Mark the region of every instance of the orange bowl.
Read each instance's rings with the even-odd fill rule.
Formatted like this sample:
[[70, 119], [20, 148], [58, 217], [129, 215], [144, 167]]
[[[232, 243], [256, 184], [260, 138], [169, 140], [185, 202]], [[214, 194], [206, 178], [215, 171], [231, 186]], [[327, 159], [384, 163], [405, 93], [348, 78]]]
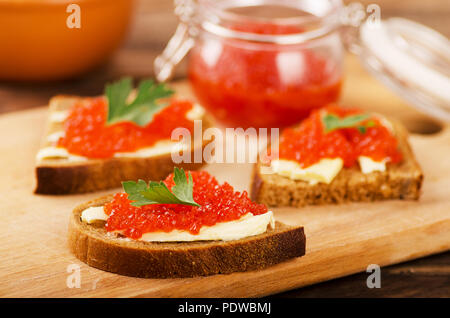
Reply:
[[[119, 45], [124, 37], [131, 18], [133, 4], [133, 0], [0, 0], [0, 80], [24, 80], [39, 81], [63, 79], [73, 77], [87, 71], [103, 62]], [[80, 28], [68, 28], [67, 20], [74, 22], [74, 11], [67, 8], [71, 3], [79, 6]]]

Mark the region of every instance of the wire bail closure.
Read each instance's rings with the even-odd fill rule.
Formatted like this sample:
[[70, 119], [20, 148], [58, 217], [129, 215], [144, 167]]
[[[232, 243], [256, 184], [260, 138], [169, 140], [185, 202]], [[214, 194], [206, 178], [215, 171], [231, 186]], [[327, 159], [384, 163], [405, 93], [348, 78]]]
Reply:
[[161, 54], [154, 60], [154, 68], [157, 81], [162, 82], [169, 80], [172, 77], [175, 66], [179, 64], [193, 46], [195, 42], [194, 39], [198, 34], [198, 29], [194, 26], [192, 22], [194, 19], [196, 8], [195, 0], [175, 0], [175, 14], [179, 17], [180, 21], [174, 34]]

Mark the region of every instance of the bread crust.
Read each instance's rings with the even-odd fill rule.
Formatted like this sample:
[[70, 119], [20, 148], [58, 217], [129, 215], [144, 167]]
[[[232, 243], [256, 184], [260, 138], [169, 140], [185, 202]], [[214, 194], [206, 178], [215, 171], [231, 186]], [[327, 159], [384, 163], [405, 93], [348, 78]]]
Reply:
[[136, 241], [109, 235], [104, 227], [104, 222], [96, 224], [87, 224], [81, 221], [80, 217], [83, 210], [92, 206], [101, 206], [112, 199], [112, 194], [83, 204], [75, 208], [70, 218], [68, 243], [71, 251], [77, 258], [91, 266], [99, 269], [123, 275], [146, 278], [169, 278], [202, 276], [256, 270], [264, 268], [305, 254], [305, 236], [303, 227], [293, 227], [277, 222], [275, 229], [259, 235], [233, 241], [162, 242], [161, 243]]
[[[117, 158], [102, 160], [90, 160], [86, 162], [76, 164], [72, 163], [64, 164], [52, 164], [50, 160], [48, 163], [37, 166], [36, 171], [37, 185], [35, 191], [38, 194], [70, 194], [91, 192], [113, 188], [120, 187], [122, 181], [142, 179], [147, 180], [159, 180], [163, 179], [172, 172], [175, 166], [189, 170], [196, 170], [202, 167], [205, 163], [190, 163], [174, 164], [170, 154], [160, 156], [147, 158]], [[191, 158], [193, 156], [194, 150], [192, 150]]]
[[[84, 193], [103, 190], [122, 186], [121, 182], [125, 180], [135, 180], [139, 179], [150, 180], [160, 180], [165, 178], [169, 174], [173, 172], [174, 166], [188, 170], [197, 170], [203, 166], [205, 162], [197, 163], [188, 163], [174, 164], [170, 153], [161, 155], [144, 158], [112, 158], [100, 160], [96, 159], [91, 159], [81, 162], [71, 162], [65, 159], [47, 159], [42, 161], [37, 164], [35, 171], [37, 181], [35, 191], [36, 194], [67, 194]], [[52, 99], [50, 103], [50, 112], [68, 110], [79, 98], [71, 96], [57, 96]], [[63, 129], [62, 123], [49, 123], [46, 136], [52, 133]], [[203, 118], [203, 129], [211, 128], [213, 121], [208, 115]], [[194, 158], [195, 146], [191, 144], [191, 158]], [[202, 141], [202, 154], [204, 148], [211, 141]], [[45, 139], [42, 146], [48, 146], [50, 145]]]
[[255, 201], [271, 206], [287, 206], [300, 207], [308, 205], [337, 204], [348, 202], [371, 202], [380, 200], [395, 199], [418, 200], [423, 179], [423, 173], [414, 156], [408, 141], [408, 132], [399, 122], [389, 120], [392, 124], [394, 132], [398, 140], [399, 146], [404, 158], [400, 164], [388, 164], [385, 172], [378, 171], [367, 174], [362, 173], [358, 167], [343, 168], [330, 184], [320, 183], [313, 185], [301, 180], [295, 180], [276, 174], [262, 174], [260, 169], [264, 166], [259, 161], [254, 168], [250, 197]]

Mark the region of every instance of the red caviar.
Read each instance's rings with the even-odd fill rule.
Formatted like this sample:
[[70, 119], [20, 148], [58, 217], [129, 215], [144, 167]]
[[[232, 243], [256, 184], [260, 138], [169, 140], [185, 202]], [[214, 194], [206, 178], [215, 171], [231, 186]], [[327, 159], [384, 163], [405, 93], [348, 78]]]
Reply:
[[153, 119], [146, 127], [141, 127], [132, 122], [121, 122], [110, 125], [106, 125], [107, 111], [107, 103], [104, 97], [86, 99], [80, 102], [72, 108], [68, 118], [64, 121], [65, 136], [60, 138], [57, 145], [66, 148], [69, 153], [84, 156], [91, 158], [110, 158], [117, 152], [132, 152], [144, 147], [148, 147], [154, 145], [157, 141], [165, 139], [170, 139], [172, 130], [178, 127], [184, 127], [193, 131], [193, 122], [186, 118], [186, 113], [192, 109], [192, 103], [188, 101], [179, 101], [173, 100], [170, 105], [154, 115]]
[[[188, 231], [192, 234], [198, 234], [202, 226], [212, 226], [220, 222], [226, 222], [236, 220], [248, 213], [255, 215], [263, 214], [269, 211], [265, 205], [252, 202], [249, 198], [247, 192], [235, 192], [232, 186], [227, 183], [219, 184], [217, 180], [206, 171], [192, 171], [193, 183], [193, 198], [201, 207], [176, 204], [157, 204], [138, 207], [131, 206], [126, 193], [117, 193], [112, 201], [104, 206], [104, 211], [109, 216], [106, 226], [107, 231], [121, 231], [127, 237], [138, 240], [144, 233], [161, 231], [168, 232], [175, 230], [181, 230]], [[164, 182], [170, 190], [174, 184], [172, 173]]]
[[356, 128], [337, 129], [326, 133], [322, 117], [326, 114], [333, 114], [341, 117], [362, 113], [359, 109], [347, 109], [334, 105], [315, 111], [297, 127], [285, 129], [280, 137], [279, 154], [279, 159], [293, 160], [299, 162], [301, 166], [305, 168], [316, 163], [324, 158], [343, 158], [345, 168], [354, 166], [359, 156], [365, 156], [369, 157], [375, 161], [380, 161], [384, 159], [392, 163], [399, 163], [402, 159], [402, 155], [398, 148], [398, 144], [397, 140], [390, 130], [380, 122], [380, 119], [374, 116], [362, 122], [361, 125], [367, 124], [370, 120], [375, 124], [370, 127], [366, 127], [366, 131], [363, 133]]
[[[339, 64], [328, 58], [303, 46], [286, 46], [266, 43], [257, 45], [236, 40], [228, 39], [222, 41], [206, 38], [203, 43], [193, 48], [190, 57], [188, 73], [193, 90], [202, 104], [222, 122], [233, 126], [248, 127], [283, 127], [291, 125], [308, 116], [311, 110], [337, 100], [341, 89], [341, 70]], [[283, 35], [303, 32], [297, 26], [283, 26], [265, 23], [252, 24], [248, 23], [230, 27], [234, 30], [257, 34]]]

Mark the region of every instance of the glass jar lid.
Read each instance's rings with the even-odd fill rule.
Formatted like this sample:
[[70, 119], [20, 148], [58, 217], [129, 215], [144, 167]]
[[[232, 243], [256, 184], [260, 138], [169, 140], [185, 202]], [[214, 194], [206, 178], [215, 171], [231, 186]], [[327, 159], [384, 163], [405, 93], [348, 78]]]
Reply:
[[392, 18], [377, 22], [367, 21], [362, 24], [359, 30], [359, 49], [357, 53], [366, 69], [389, 88], [419, 110], [440, 120], [450, 121], [450, 42], [445, 36], [421, 24], [402, 18]]

